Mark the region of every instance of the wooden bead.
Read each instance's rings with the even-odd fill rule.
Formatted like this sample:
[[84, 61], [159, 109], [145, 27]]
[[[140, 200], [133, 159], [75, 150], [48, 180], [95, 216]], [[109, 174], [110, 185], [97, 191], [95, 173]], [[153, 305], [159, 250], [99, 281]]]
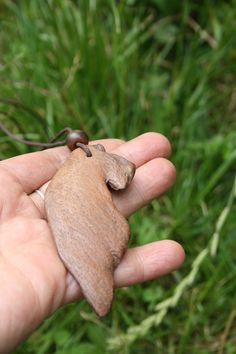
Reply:
[[86, 145], [88, 144], [89, 140], [88, 135], [83, 131], [77, 130], [73, 130], [75, 131], [70, 132], [67, 137], [66, 142], [66, 144], [71, 151], [75, 150], [77, 147], [77, 145], [75, 144], [80, 143]]

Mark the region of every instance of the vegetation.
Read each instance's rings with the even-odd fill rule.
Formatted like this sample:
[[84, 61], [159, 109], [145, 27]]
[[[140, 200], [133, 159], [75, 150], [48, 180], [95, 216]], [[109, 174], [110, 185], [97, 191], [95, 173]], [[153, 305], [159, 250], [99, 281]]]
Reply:
[[[186, 0], [181, 1], [147, 0], [80, 0], [11, 1], [5, 0], [0, 3], [0, 121], [5, 123], [11, 131], [26, 138], [46, 141], [63, 127], [82, 128], [95, 138], [118, 137], [129, 139], [146, 131], [158, 131], [169, 137], [173, 147], [173, 161], [177, 167], [178, 177], [175, 185], [169, 193], [142, 210], [131, 218], [132, 234], [132, 246], [170, 237], [181, 243], [186, 250], [186, 261], [180, 270], [161, 279], [117, 291], [112, 311], [105, 319], [99, 320], [84, 302], [67, 306], [50, 318], [24, 343], [17, 349], [15, 353], [99, 354], [110, 353], [180, 353], [202, 354], [211, 353], [236, 353], [236, 233], [235, 178], [236, 168], [236, 24], [235, 17], [236, 1]], [[1, 133], [0, 159], [33, 150], [10, 140]]]

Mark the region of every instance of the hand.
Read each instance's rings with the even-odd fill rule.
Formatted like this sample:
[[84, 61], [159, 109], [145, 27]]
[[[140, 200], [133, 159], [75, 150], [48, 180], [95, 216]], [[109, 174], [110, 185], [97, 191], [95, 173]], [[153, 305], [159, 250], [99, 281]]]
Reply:
[[[82, 295], [79, 286], [65, 268], [59, 257], [45, 217], [44, 204], [42, 198], [34, 192], [37, 188], [44, 192], [47, 184], [69, 154], [69, 149], [62, 147], [19, 156], [0, 162], [0, 281], [1, 285], [0, 308], [0, 353], [8, 352], [27, 337], [40, 323], [57, 309], [64, 304], [80, 299]], [[112, 139], [100, 141], [107, 150], [125, 157], [136, 164], [137, 168], [135, 177], [130, 187], [125, 191], [114, 195], [114, 201], [118, 209], [127, 217], [167, 190], [175, 180], [175, 168], [168, 159], [170, 152], [170, 145], [166, 138], [156, 133], [146, 133], [128, 142]], [[116, 288], [125, 286], [159, 277], [172, 271], [180, 266], [184, 258], [184, 252], [180, 245], [173, 241], [160, 241], [140, 247], [129, 249], [114, 274]]]

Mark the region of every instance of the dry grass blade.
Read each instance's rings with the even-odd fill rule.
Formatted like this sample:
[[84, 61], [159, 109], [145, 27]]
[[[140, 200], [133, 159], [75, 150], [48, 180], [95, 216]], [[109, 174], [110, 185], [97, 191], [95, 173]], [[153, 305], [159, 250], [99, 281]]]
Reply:
[[204, 261], [207, 256], [216, 257], [216, 251], [219, 240], [220, 233], [223, 227], [232, 208], [233, 202], [236, 197], [236, 178], [235, 176], [232, 189], [230, 194], [228, 198], [227, 204], [219, 216], [216, 222], [215, 231], [213, 234], [207, 247], [201, 251], [192, 264], [192, 268], [188, 275], [184, 278], [180, 282], [175, 289], [172, 296], [158, 304], [156, 307], [156, 313], [150, 316], [144, 320], [138, 325], [129, 327], [127, 333], [117, 336], [114, 338], [108, 339], [108, 345], [111, 350], [116, 350], [128, 345], [135, 341], [136, 339], [146, 335], [150, 331], [151, 327], [159, 325], [163, 320], [170, 309], [175, 307], [187, 289], [193, 285], [195, 281], [200, 268]]

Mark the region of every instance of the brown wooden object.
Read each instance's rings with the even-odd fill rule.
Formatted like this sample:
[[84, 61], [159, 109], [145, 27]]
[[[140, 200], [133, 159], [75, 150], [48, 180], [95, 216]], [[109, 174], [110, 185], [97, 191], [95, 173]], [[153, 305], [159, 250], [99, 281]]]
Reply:
[[101, 145], [89, 147], [92, 157], [79, 148], [74, 150], [64, 164], [55, 175], [50, 183], [45, 196], [45, 205], [49, 224], [54, 237], [59, 254], [66, 267], [79, 284], [86, 299], [92, 306], [98, 315], [103, 316], [109, 311], [112, 302], [114, 285], [113, 274], [115, 267], [119, 264], [128, 244], [130, 234], [128, 222], [117, 209], [113, 203], [111, 193], [108, 186], [115, 190], [124, 189], [131, 181], [135, 172], [134, 164], [117, 155], [107, 153]]

